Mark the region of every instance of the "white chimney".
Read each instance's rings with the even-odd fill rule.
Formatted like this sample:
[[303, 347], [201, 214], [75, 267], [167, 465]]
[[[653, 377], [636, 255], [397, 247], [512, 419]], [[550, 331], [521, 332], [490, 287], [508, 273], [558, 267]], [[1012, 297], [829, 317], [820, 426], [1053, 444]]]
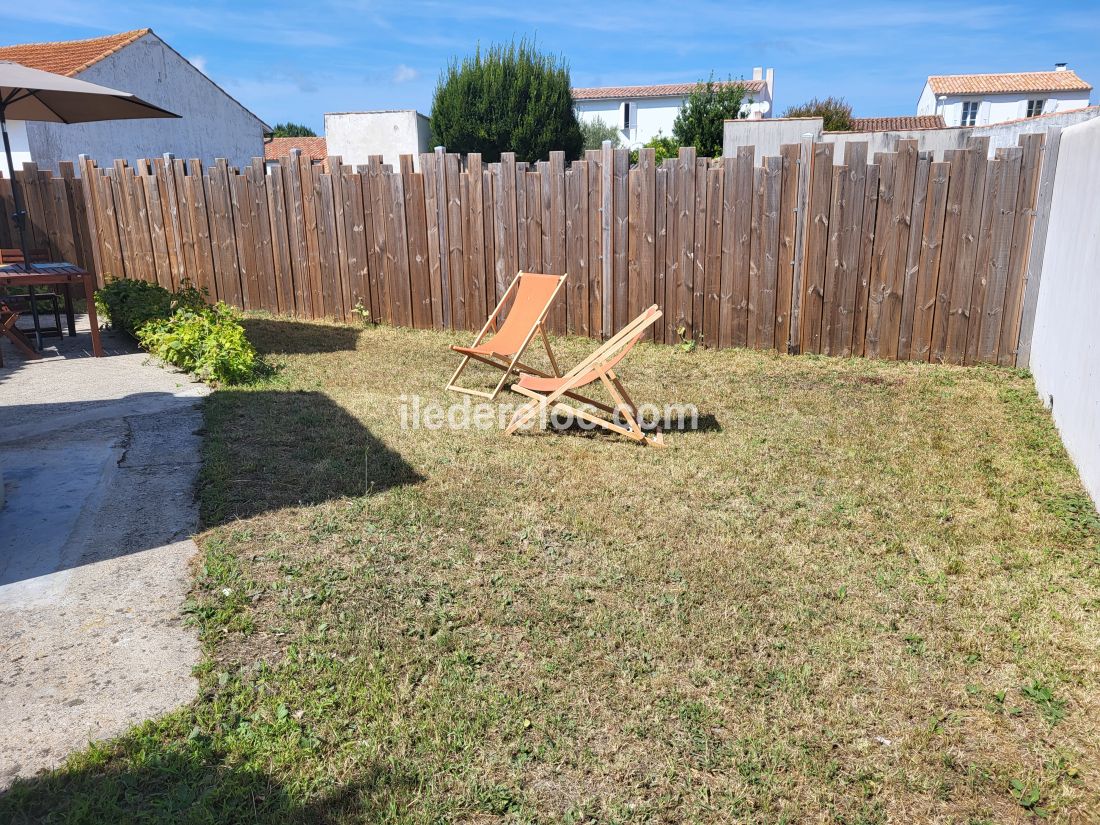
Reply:
[[774, 73], [774, 68], [768, 68], [765, 73], [766, 86], [769, 98], [774, 99], [773, 95]]
[[1054, 71], [1067, 71], [1067, 65], [1065, 62], [1055, 63]]
[[753, 75], [752, 79], [758, 81], [763, 79], [763, 67], [754, 67], [753, 71]]

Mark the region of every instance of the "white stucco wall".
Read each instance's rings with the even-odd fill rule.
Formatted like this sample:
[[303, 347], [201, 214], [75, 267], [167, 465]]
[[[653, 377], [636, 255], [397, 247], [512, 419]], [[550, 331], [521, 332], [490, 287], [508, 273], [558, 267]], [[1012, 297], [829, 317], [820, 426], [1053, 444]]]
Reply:
[[[30, 162], [32, 159], [28, 143], [25, 123], [21, 121], [8, 121], [6, 125], [11, 149], [14, 169], [19, 170], [24, 162]], [[0, 176], [8, 177], [6, 158], [0, 157]]]
[[901, 139], [914, 139], [918, 141], [918, 150], [932, 152], [934, 161], [942, 161], [946, 150], [966, 148], [970, 137], [990, 137], [989, 153], [992, 158], [998, 148], [1019, 146], [1019, 136], [1027, 133], [1042, 132], [1053, 126], [1068, 126], [1100, 118], [1100, 105], [1066, 113], [977, 127], [905, 130], [886, 132], [822, 132], [820, 118], [796, 119], [779, 118], [756, 121], [725, 121], [723, 156], [734, 156], [739, 145], [755, 145], [757, 164], [765, 156], [778, 154], [780, 146], [786, 143], [798, 143], [802, 133], [813, 132], [816, 140], [835, 143], [834, 162], [843, 163], [845, 143], [855, 141], [867, 142], [869, 159], [877, 152], [895, 151]]
[[382, 111], [325, 113], [325, 134], [329, 155], [340, 156], [345, 164], [354, 165], [366, 164], [370, 155], [382, 155], [384, 163], [398, 167], [400, 154], [413, 154], [415, 168], [419, 168], [419, 153], [431, 151], [429, 118], [414, 110], [387, 110]]
[[1050, 114], [1089, 106], [1090, 95], [1087, 91], [1036, 92], [993, 95], [947, 95], [942, 103], [936, 98], [927, 83], [918, 101], [917, 115], [943, 115], [947, 127], [960, 126], [962, 122], [962, 110], [964, 101], [979, 101], [980, 104], [975, 125], [979, 126], [1027, 117], [1027, 102], [1032, 99], [1045, 100], [1043, 114]]
[[125, 91], [182, 116], [178, 119], [147, 119], [80, 124], [27, 123], [27, 131], [33, 159], [40, 167], [56, 171], [59, 160], [76, 161], [79, 154], [87, 154], [104, 167], [120, 157], [132, 163], [139, 158], [155, 158], [168, 151], [182, 158], [198, 158], [208, 163], [222, 156], [238, 167], [247, 165], [254, 156], [263, 157], [263, 123], [151, 32], [77, 75], [80, 79]]
[[1100, 324], [1100, 219], [1100, 119], [1066, 128], [1062, 133], [1033, 334], [1030, 364], [1041, 399], [1052, 407], [1053, 419], [1094, 503], [1100, 502]]
[[823, 117], [807, 117], [803, 118], [777, 118], [754, 120], [741, 119], [724, 121], [723, 146], [723, 157], [735, 157], [740, 146], [755, 146], [755, 161], [758, 166], [764, 157], [779, 155], [781, 145], [800, 143], [804, 135], [810, 135], [816, 140], [820, 140], [823, 133]]
[[576, 112], [579, 120], [590, 122], [600, 118], [604, 123], [618, 128], [622, 145], [634, 148], [639, 147], [661, 134], [669, 137], [672, 133], [673, 124], [685, 99], [677, 97], [629, 99], [636, 107], [636, 127], [628, 131], [622, 129], [623, 123], [623, 104], [628, 100], [582, 100], [576, 102]]

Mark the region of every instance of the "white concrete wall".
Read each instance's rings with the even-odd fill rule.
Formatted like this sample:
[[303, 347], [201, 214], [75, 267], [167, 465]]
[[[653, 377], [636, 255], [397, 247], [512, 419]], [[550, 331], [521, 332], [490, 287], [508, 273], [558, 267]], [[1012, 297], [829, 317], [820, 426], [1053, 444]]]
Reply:
[[[990, 157], [1000, 148], [1019, 146], [1019, 137], [1025, 133], [1044, 132], [1051, 126], [1068, 126], [1100, 118], [1100, 105], [1063, 114], [1050, 115], [1037, 119], [1026, 119], [980, 127], [960, 127], [941, 129], [924, 129], [883, 132], [822, 132], [820, 126], [809, 128], [814, 120], [820, 123], [820, 119], [791, 119], [778, 118], [755, 121], [725, 121], [723, 156], [734, 156], [739, 145], [755, 145], [757, 164], [765, 155], [776, 155], [782, 144], [799, 142], [801, 132], [815, 131], [815, 139], [836, 144], [834, 162], [843, 163], [845, 143], [856, 141], [867, 142], [870, 159], [877, 152], [895, 151], [901, 139], [914, 139], [918, 141], [918, 150], [932, 152], [934, 160], [942, 161], [946, 150], [965, 148], [971, 137], [988, 136], [990, 140]], [[808, 128], [800, 128], [800, 123], [806, 123]]]
[[1090, 94], [1086, 91], [1037, 92], [990, 95], [947, 95], [942, 104], [926, 85], [918, 102], [917, 115], [942, 115], [948, 127], [961, 126], [963, 102], [979, 100], [980, 104], [975, 125], [980, 126], [1027, 117], [1027, 102], [1032, 99], [1045, 100], [1043, 114], [1051, 114], [1089, 106]]
[[70, 125], [28, 122], [27, 129], [33, 160], [41, 167], [56, 171], [59, 160], [76, 161], [79, 154], [87, 154], [104, 167], [120, 157], [132, 162], [139, 158], [155, 158], [168, 151], [182, 158], [198, 158], [208, 163], [222, 156], [238, 167], [247, 165], [253, 157], [263, 157], [263, 123], [155, 35], [150, 33], [79, 74], [79, 79], [125, 91], [182, 116], [178, 119], [146, 119]]
[[383, 155], [383, 162], [398, 167], [400, 154], [413, 154], [415, 168], [419, 168], [419, 153], [431, 151], [429, 118], [414, 110], [325, 113], [325, 135], [329, 154], [341, 157], [344, 163], [354, 166], [367, 163], [370, 155]]
[[757, 120], [749, 120], [745, 119], [724, 121], [723, 146], [723, 157], [735, 157], [740, 146], [755, 146], [755, 161], [758, 166], [764, 157], [778, 155], [783, 144], [799, 144], [804, 135], [810, 134], [815, 141], [821, 139], [823, 132], [823, 117], [806, 117], [804, 118], [776, 118]]
[[1041, 399], [1052, 407], [1053, 419], [1094, 503], [1100, 503], [1100, 323], [1100, 175], [1100, 119], [1064, 129], [1061, 140], [1033, 334], [1030, 364]]

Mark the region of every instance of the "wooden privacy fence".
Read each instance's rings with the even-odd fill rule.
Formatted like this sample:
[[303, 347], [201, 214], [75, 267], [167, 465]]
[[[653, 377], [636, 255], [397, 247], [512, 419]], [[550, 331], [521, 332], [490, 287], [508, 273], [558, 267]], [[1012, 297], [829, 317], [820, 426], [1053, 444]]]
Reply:
[[[73, 163], [63, 162], [59, 165], [60, 177], [39, 168], [33, 163], [24, 164], [23, 170], [16, 173], [26, 204], [28, 249], [48, 249], [52, 259], [76, 264], [90, 270], [94, 265], [81, 179], [75, 177]], [[19, 248], [19, 235], [12, 218], [15, 211], [10, 180], [0, 176], [0, 248]]]
[[719, 161], [696, 157], [690, 148], [658, 165], [651, 150], [643, 150], [632, 169], [627, 151], [606, 147], [568, 165], [560, 151], [541, 163], [523, 163], [506, 154], [499, 163], [485, 164], [478, 155], [424, 154], [416, 172], [410, 155], [394, 170], [375, 157], [355, 169], [329, 157], [326, 168], [293, 154], [267, 170], [261, 158], [239, 172], [220, 160], [210, 167], [167, 157], [103, 169], [81, 158], [86, 238], [97, 271], [175, 286], [185, 277], [231, 305], [308, 318], [348, 319], [365, 310], [377, 321], [424, 328], [477, 329], [519, 269], [570, 275], [548, 321], [552, 332], [604, 337], [656, 301], [666, 314], [651, 336], [664, 343], [692, 337], [711, 347], [747, 346], [788, 351], [934, 361], [1015, 363], [1042, 151], [1042, 135], [1025, 135], [1017, 148], [999, 150], [990, 160], [985, 139], [934, 162], [911, 141], [901, 141], [898, 151], [868, 158], [866, 143], [848, 143], [843, 164], [833, 163], [833, 144], [788, 145], [756, 167], [751, 146]]

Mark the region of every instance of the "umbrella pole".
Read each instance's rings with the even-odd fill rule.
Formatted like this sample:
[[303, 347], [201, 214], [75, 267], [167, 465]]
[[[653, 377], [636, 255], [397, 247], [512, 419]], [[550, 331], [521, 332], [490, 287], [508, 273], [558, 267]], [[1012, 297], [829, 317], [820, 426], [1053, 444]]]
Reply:
[[[20, 236], [20, 246], [23, 256], [23, 267], [28, 272], [32, 272], [29, 250], [26, 235], [26, 213], [23, 205], [21, 188], [15, 176], [12, 154], [6, 120], [6, 104], [0, 100], [0, 126], [6, 158], [9, 177], [11, 181], [14, 205], [14, 210], [13, 218]], [[38, 315], [34, 287], [29, 285], [28, 291], [37, 349], [42, 350], [42, 339], [40, 321]]]

